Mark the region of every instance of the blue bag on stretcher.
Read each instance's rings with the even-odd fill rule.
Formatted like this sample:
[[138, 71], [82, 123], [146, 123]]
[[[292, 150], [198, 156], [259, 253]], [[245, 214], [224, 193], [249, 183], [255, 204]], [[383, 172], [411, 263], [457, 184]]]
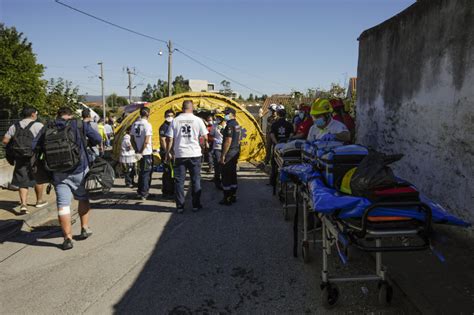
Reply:
[[322, 155], [329, 150], [336, 147], [343, 146], [343, 142], [337, 141], [325, 141], [317, 140], [312, 142], [308, 141], [303, 145], [301, 150], [302, 158], [304, 161], [312, 163], [316, 166], [318, 157]]
[[[326, 186], [321, 176], [314, 176], [308, 183], [308, 187], [312, 209], [316, 212], [327, 214], [332, 214], [337, 213], [337, 217], [341, 219], [354, 218], [358, 218], [362, 217], [366, 209], [374, 203], [366, 198], [343, 194], [332, 188]], [[449, 213], [445, 208], [429, 199], [420, 193], [420, 201], [424, 203], [430, 207], [432, 211], [432, 222], [440, 224], [447, 224], [467, 227], [471, 224]], [[406, 217], [424, 221], [424, 214], [417, 209], [403, 208], [378, 208], [370, 214], [374, 216], [391, 216]]]

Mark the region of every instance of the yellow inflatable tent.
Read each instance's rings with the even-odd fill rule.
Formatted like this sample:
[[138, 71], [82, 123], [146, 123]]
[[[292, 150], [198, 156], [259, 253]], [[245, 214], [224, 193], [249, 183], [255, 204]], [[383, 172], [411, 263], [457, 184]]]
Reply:
[[[216, 93], [194, 92], [188, 92], [165, 98], [149, 104], [150, 112], [149, 122], [152, 124], [153, 130], [153, 148], [157, 151], [159, 147], [159, 128], [164, 121], [164, 114], [166, 110], [171, 109], [176, 113], [181, 111], [181, 107], [184, 100], [192, 100], [195, 106], [195, 112], [221, 112], [227, 107], [231, 107], [235, 109], [237, 113], [236, 117], [237, 121], [242, 127], [242, 135], [240, 161], [254, 161], [259, 162], [264, 160], [265, 156], [265, 148], [263, 134], [257, 122], [250, 113], [236, 102], [226, 97]], [[130, 127], [139, 116], [139, 111], [135, 111], [125, 118], [115, 131], [116, 134], [114, 148], [114, 157], [118, 158], [120, 151], [120, 146], [125, 130]]]

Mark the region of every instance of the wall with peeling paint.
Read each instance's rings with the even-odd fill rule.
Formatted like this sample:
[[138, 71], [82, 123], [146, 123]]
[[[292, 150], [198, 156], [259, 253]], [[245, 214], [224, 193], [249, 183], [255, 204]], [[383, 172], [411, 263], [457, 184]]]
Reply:
[[474, 0], [420, 0], [396, 16], [373, 28], [363, 32], [359, 39], [357, 122], [357, 138], [359, 142], [389, 153], [404, 153], [405, 157], [394, 165], [395, 173], [417, 185], [423, 192], [464, 219], [474, 222]]

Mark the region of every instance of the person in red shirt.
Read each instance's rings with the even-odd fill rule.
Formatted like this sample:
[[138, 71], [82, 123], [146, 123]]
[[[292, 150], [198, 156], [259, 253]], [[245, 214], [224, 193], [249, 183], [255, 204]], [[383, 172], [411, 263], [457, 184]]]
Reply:
[[334, 112], [333, 115], [333, 119], [334, 119], [340, 122], [344, 123], [350, 132], [351, 136], [351, 142], [355, 141], [354, 140], [355, 134], [355, 123], [353, 119], [350, 115], [350, 114], [345, 111], [344, 106], [343, 100], [339, 98], [340, 99], [334, 99], [330, 100], [330, 102]]
[[292, 140], [299, 139], [306, 139], [308, 135], [310, 129], [313, 124], [313, 120], [310, 114], [310, 107], [304, 105], [300, 107], [298, 114], [300, 119], [300, 123], [296, 124], [295, 135], [291, 138]]

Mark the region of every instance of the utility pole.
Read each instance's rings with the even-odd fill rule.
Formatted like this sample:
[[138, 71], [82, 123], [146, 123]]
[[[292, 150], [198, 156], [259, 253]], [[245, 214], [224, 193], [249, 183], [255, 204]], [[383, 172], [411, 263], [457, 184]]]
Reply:
[[99, 64], [101, 68], [101, 73], [99, 79], [100, 77], [101, 83], [102, 100], [103, 110], [103, 114], [104, 124], [106, 120], [106, 106], [104, 88], [104, 81], [103, 66], [103, 62], [98, 62], [98, 66]]
[[127, 66], [128, 81], [129, 97], [129, 104], [133, 103], [132, 102], [132, 79], [131, 77], [132, 73], [128, 67]]
[[172, 55], [173, 51], [172, 44], [171, 40], [169, 40], [168, 45], [168, 54], [169, 52], [168, 61], [168, 96], [171, 96], [172, 94]]

